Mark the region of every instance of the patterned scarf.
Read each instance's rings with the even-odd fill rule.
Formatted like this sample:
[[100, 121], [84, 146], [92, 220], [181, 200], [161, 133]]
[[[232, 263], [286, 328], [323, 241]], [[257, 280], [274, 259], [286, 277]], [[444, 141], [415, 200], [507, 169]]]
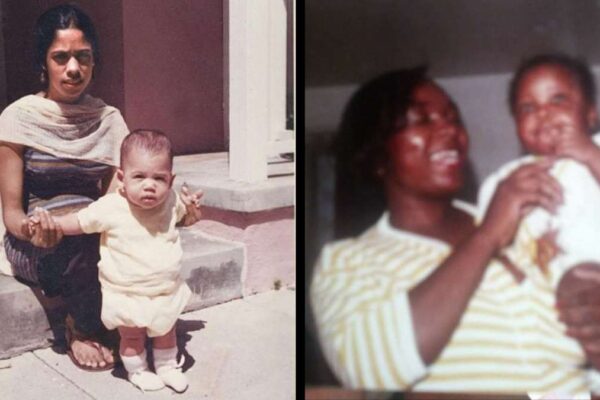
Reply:
[[94, 161], [118, 167], [120, 146], [122, 140], [128, 133], [128, 129], [122, 116], [118, 109], [107, 105], [100, 99], [85, 95], [80, 103], [74, 104], [59, 103], [37, 95], [27, 95], [9, 105], [0, 115], [0, 141], [19, 144], [45, 152], [60, 158], [68, 158]]

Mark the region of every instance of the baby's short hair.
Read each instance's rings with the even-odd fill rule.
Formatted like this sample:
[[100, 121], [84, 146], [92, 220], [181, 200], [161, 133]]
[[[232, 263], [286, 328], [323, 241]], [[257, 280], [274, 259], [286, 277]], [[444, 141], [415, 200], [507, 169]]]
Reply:
[[168, 156], [171, 167], [173, 163], [173, 153], [171, 141], [165, 133], [156, 129], [136, 129], [127, 135], [121, 144], [120, 155], [120, 162], [121, 168], [123, 167], [125, 158], [134, 150], [143, 150], [153, 154], [157, 154], [165, 152]]

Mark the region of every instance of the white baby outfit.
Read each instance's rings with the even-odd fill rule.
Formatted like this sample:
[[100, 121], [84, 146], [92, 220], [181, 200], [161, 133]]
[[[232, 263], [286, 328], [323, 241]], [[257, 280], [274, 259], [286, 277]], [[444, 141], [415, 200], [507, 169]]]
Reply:
[[120, 326], [135, 327], [146, 327], [148, 336], [152, 337], [161, 336], [169, 332], [186, 305], [191, 295], [190, 290], [180, 274], [182, 251], [181, 241], [175, 225], [186, 213], [185, 205], [172, 189], [165, 202], [157, 209], [145, 210], [134, 207], [119, 193], [109, 193], [78, 212], [79, 223], [85, 233], [101, 233], [99, 272], [103, 298], [101, 319], [109, 330]]
[[[552, 287], [556, 288], [562, 276], [572, 267], [583, 262], [593, 262], [600, 263], [600, 245], [598, 241], [600, 237], [600, 186], [588, 168], [583, 164], [571, 159], [559, 159], [549, 171], [558, 181], [562, 188], [564, 201], [554, 216], [541, 207], [537, 207], [523, 218], [513, 241], [503, 252], [511, 261], [526, 274], [539, 272], [540, 267], [537, 263], [538, 240], [545, 234], [552, 231], [556, 232], [555, 240], [560, 252], [548, 263], [548, 269], [545, 273]], [[521, 165], [535, 161], [538, 157], [529, 155], [505, 164], [485, 180], [479, 193], [478, 210], [479, 221], [481, 221], [500, 182]], [[600, 144], [600, 135], [595, 135], [594, 142]]]

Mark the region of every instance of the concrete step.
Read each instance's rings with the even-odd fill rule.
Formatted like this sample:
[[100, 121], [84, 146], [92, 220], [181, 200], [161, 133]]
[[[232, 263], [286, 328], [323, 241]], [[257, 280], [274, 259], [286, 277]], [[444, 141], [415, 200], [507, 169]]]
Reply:
[[[182, 264], [183, 275], [192, 290], [193, 295], [185, 311], [196, 310], [242, 297], [242, 285], [245, 250], [243, 244], [224, 240], [203, 233], [196, 226], [181, 229], [182, 244], [184, 251]], [[54, 338], [62, 339], [64, 331], [63, 323], [65, 314], [64, 305], [60, 299], [48, 299], [41, 295], [39, 289], [30, 287], [11, 277], [0, 275], [0, 348], [0, 360], [34, 349], [50, 346]]]

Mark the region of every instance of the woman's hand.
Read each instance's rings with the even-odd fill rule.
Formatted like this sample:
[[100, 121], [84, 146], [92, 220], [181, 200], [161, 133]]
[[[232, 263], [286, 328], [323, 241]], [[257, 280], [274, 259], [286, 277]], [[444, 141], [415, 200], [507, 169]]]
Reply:
[[588, 360], [596, 369], [600, 371], [600, 264], [594, 263], [584, 263], [576, 266], [569, 270], [561, 280], [557, 289], [557, 302], [556, 306], [559, 314], [559, 319], [566, 324], [567, 328], [566, 334], [576, 339], [584, 349]]
[[555, 213], [559, 205], [563, 203], [562, 189], [557, 180], [548, 173], [555, 159], [547, 158], [538, 162], [528, 164], [521, 166], [499, 184], [491, 201], [480, 229], [493, 244], [496, 249], [501, 249], [510, 243], [513, 239], [521, 219], [534, 207], [541, 206], [551, 213]]
[[55, 246], [62, 240], [63, 234], [62, 230], [59, 224], [57, 224], [47, 210], [40, 208], [36, 208], [33, 215], [26, 220], [29, 240], [34, 246], [44, 248], [50, 248]]

